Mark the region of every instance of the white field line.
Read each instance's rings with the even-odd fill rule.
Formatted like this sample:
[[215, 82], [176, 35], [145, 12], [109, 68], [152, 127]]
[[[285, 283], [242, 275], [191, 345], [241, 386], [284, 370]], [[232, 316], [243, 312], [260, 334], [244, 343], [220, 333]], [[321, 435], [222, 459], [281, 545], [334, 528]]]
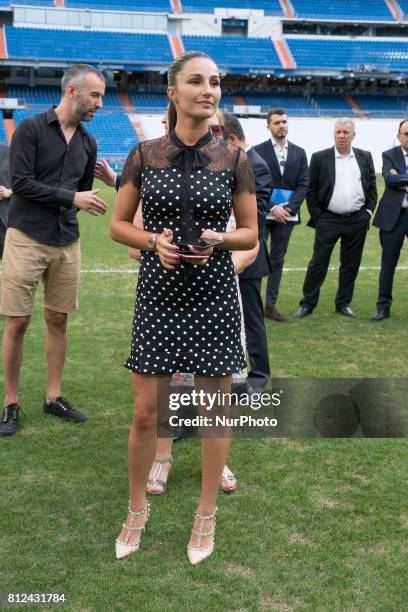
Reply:
[[[102, 269], [96, 268], [94, 269], [82, 269], [80, 274], [138, 274], [138, 268], [127, 269], [123, 268], [107, 269]], [[306, 272], [307, 268], [305, 267], [299, 267], [287, 268], [283, 267], [283, 272]], [[380, 266], [360, 266], [359, 271], [380, 271]], [[397, 266], [396, 271], [408, 271], [408, 266]], [[331, 272], [336, 272], [340, 268], [337, 266], [330, 266], [328, 270]]]
[[[80, 274], [135, 274], [137, 275], [139, 271], [138, 268], [129, 269], [121, 268], [109, 268], [105, 269], [95, 268], [90, 269], [82, 269]], [[305, 267], [298, 267], [288, 268], [284, 267], [283, 270], [284, 273], [293, 272], [306, 272], [307, 268]], [[380, 271], [380, 266], [360, 266], [359, 271]], [[397, 266], [396, 271], [408, 271], [408, 266]], [[329, 266], [328, 272], [337, 272], [339, 268], [335, 266]]]

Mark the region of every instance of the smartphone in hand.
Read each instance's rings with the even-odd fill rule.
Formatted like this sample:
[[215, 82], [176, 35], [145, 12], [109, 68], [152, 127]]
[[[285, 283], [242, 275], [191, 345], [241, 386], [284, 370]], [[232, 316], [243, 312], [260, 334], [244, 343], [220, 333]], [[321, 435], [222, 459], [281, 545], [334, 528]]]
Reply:
[[186, 241], [178, 243], [180, 250], [179, 255], [186, 255], [200, 257], [199, 255], [196, 255], [189, 250], [188, 246], [190, 245], [197, 249], [207, 249], [215, 246], [223, 242], [222, 240], [214, 239], [205, 239], [199, 238], [189, 242]]

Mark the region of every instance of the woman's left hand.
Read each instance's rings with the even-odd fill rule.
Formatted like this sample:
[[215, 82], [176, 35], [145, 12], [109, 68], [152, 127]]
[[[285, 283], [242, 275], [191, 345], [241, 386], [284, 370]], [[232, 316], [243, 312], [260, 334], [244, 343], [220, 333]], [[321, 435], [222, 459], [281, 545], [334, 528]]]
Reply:
[[[213, 247], [209, 247], [206, 249], [199, 249], [195, 248], [191, 245], [188, 245], [188, 248], [191, 252], [191, 258], [187, 255], [181, 255], [181, 258], [185, 261], [199, 265], [205, 265], [208, 261], [213, 252]], [[202, 240], [209, 239], [218, 240], [222, 241], [223, 237], [221, 233], [218, 233], [212, 230], [205, 230], [201, 236]]]
[[203, 240], [216, 240], [222, 242], [223, 242], [224, 238], [224, 236], [222, 232], [217, 232], [213, 230], [209, 229], [208, 229], [204, 231], [200, 237]]

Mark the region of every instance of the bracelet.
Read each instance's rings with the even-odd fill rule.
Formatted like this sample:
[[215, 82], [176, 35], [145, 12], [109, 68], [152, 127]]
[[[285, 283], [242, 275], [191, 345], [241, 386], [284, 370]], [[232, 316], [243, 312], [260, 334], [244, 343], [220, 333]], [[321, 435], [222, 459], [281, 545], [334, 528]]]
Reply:
[[156, 246], [156, 242], [157, 234], [155, 233], [148, 238], [147, 244], [150, 250], [156, 251], [155, 244]]

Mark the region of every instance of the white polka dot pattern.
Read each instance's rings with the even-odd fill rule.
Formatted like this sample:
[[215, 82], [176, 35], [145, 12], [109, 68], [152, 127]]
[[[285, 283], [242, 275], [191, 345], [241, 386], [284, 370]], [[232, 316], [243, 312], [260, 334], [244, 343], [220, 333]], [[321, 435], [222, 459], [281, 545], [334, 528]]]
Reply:
[[[237, 287], [230, 253], [216, 249], [206, 265], [202, 266], [181, 262], [176, 271], [169, 271], [164, 268], [155, 252], [142, 252], [132, 330], [131, 349], [124, 366], [137, 373], [168, 373], [183, 372], [215, 376], [227, 375], [245, 368], [245, 358], [240, 338], [241, 326]], [[153, 155], [148, 159], [144, 149], [143, 155], [135, 158], [144, 160], [136, 171], [136, 163], [127, 162], [125, 181], [132, 180], [140, 188], [144, 226], [146, 230], [159, 233], [166, 228], [172, 229], [175, 243], [180, 240], [182, 227], [182, 170], [169, 166], [155, 167]], [[231, 160], [236, 159], [236, 151], [228, 149], [222, 144], [224, 168], [194, 168], [189, 175], [189, 191], [196, 235], [200, 236], [206, 228], [225, 232], [232, 205], [232, 194], [237, 182], [234, 164], [227, 168], [228, 157], [225, 152], [229, 153]]]

